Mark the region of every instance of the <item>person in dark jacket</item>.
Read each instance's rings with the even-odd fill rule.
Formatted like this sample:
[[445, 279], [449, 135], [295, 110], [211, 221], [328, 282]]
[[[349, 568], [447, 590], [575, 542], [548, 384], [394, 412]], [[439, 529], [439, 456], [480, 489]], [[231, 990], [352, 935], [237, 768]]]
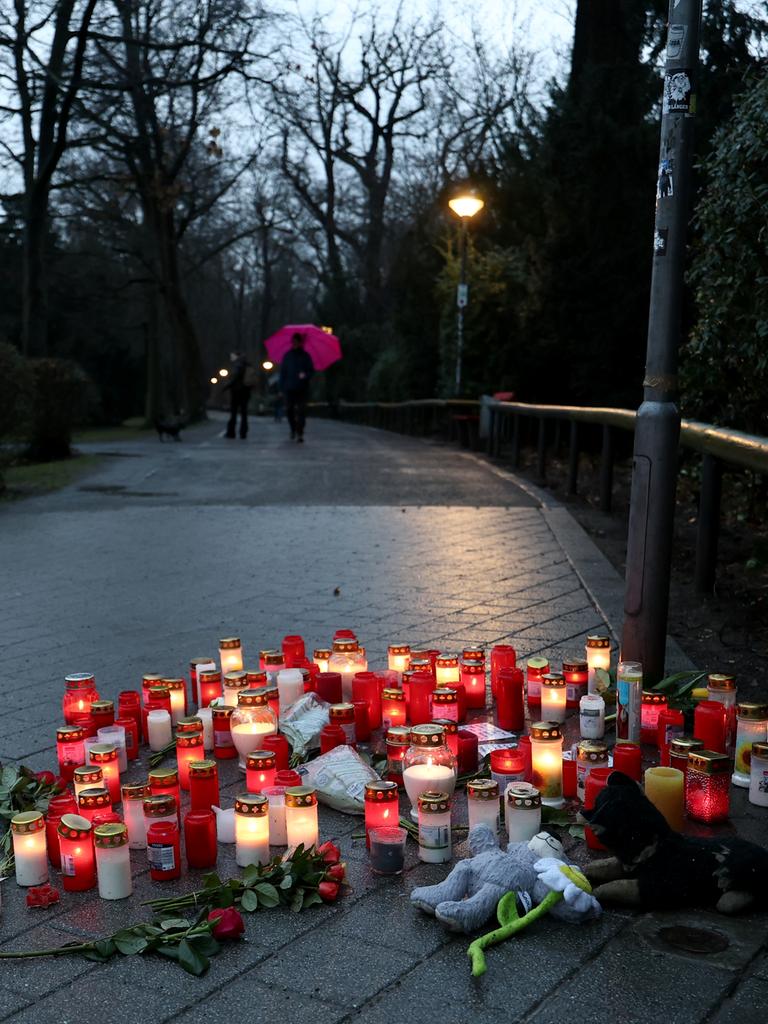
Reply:
[[245, 383], [248, 363], [243, 353], [232, 352], [230, 357], [232, 365], [227, 383], [223, 389], [230, 391], [230, 415], [225, 436], [230, 439], [235, 439], [238, 412], [240, 416], [240, 428], [239, 435], [241, 439], [246, 439], [248, 431], [248, 406], [251, 392], [251, 388]]
[[303, 443], [310, 380], [314, 373], [314, 366], [311, 358], [304, 348], [304, 336], [297, 331], [292, 338], [292, 345], [283, 358], [280, 370], [280, 389], [284, 396], [286, 413], [290, 427], [292, 440]]

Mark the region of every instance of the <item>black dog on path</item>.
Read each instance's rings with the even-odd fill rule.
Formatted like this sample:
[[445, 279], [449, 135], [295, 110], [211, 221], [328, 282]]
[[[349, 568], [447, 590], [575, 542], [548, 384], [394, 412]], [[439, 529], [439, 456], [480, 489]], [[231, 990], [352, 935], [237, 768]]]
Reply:
[[181, 441], [180, 433], [185, 424], [179, 421], [165, 420], [159, 418], [155, 420], [155, 426], [160, 441], [164, 441], [164, 435], [167, 435], [175, 441]]
[[598, 794], [594, 809], [581, 811], [582, 816], [613, 857], [586, 865], [583, 871], [594, 887], [594, 895], [599, 901], [618, 903], [643, 909], [663, 909], [713, 906], [722, 913], [732, 914], [753, 906], [768, 906], [768, 851], [738, 837], [694, 838], [673, 831], [636, 782], [618, 770], [609, 776], [607, 786]]

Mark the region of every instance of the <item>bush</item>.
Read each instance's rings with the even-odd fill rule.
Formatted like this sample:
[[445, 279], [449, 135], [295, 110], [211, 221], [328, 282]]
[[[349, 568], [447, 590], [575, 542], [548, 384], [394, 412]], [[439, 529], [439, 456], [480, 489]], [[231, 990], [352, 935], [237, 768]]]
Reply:
[[2, 464], [8, 461], [13, 450], [4, 446], [7, 442], [25, 437], [29, 427], [33, 390], [33, 376], [29, 365], [13, 346], [0, 340], [0, 444], [4, 444], [0, 449], [0, 492], [4, 487], [2, 477]]
[[91, 389], [90, 380], [77, 364], [65, 359], [46, 358], [34, 360], [30, 363], [34, 380], [34, 392], [29, 450], [29, 457], [38, 461], [49, 461], [71, 456], [71, 438], [73, 426], [85, 419]]

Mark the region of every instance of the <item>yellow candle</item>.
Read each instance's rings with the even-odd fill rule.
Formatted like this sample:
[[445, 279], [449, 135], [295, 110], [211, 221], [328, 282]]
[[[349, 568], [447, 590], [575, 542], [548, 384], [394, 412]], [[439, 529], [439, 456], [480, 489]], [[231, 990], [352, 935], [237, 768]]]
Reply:
[[562, 752], [563, 740], [559, 722], [544, 721], [531, 724], [531, 748], [533, 783], [540, 793], [542, 803], [548, 806], [561, 807], [564, 803], [562, 780]]
[[270, 858], [269, 809], [268, 800], [265, 796], [246, 793], [237, 796], [235, 803], [235, 823], [236, 863], [242, 868], [252, 864], [267, 864]]
[[677, 831], [681, 831], [683, 826], [684, 804], [684, 773], [677, 769], [665, 767], [653, 767], [645, 770], [645, 793], [648, 798], [664, 816], [671, 828]]
[[318, 839], [318, 819], [317, 798], [315, 788], [298, 786], [285, 789], [285, 814], [287, 841], [289, 852], [301, 844], [305, 849], [317, 843]]

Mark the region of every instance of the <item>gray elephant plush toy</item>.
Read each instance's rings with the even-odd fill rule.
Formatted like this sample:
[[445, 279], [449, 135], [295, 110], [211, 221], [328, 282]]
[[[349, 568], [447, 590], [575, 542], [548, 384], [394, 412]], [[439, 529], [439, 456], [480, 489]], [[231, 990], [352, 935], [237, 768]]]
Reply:
[[[410, 894], [411, 902], [426, 913], [434, 915], [448, 930], [467, 933], [474, 931], [495, 916], [499, 900], [508, 892], [516, 892], [525, 910], [539, 904], [551, 890], [539, 878], [533, 866], [543, 858], [555, 858], [568, 864], [561, 843], [546, 832], [539, 833], [528, 843], [510, 844], [504, 852], [499, 847], [496, 834], [485, 824], [479, 824], [470, 831], [469, 842], [472, 857], [458, 862], [444, 881], [432, 886], [416, 887]], [[578, 911], [564, 900], [551, 907], [550, 913], [558, 919], [571, 923], [578, 923], [600, 915], [599, 905], [585, 911]]]

